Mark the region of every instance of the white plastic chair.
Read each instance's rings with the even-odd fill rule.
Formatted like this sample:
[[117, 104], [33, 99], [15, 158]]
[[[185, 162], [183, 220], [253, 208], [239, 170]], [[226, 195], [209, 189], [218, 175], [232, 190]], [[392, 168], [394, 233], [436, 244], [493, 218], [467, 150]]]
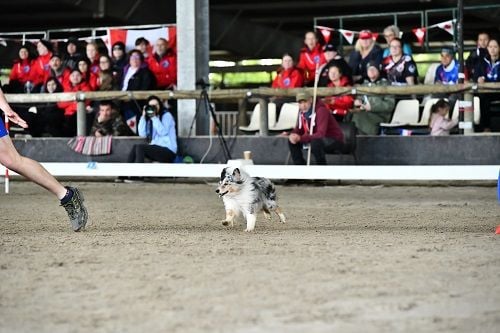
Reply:
[[[256, 104], [253, 111], [251, 116], [250, 123], [246, 126], [240, 126], [239, 129], [246, 132], [256, 132], [260, 130], [260, 104]], [[268, 103], [268, 129], [274, 126], [276, 122], [276, 103]]]
[[[474, 124], [478, 125], [480, 122], [480, 99], [478, 96], [474, 96], [473, 99], [473, 109], [474, 107], [473, 114], [473, 120]], [[454, 120], [458, 120], [459, 118], [459, 101], [457, 100], [454, 107], [452, 114], [452, 119]]]
[[440, 99], [436, 98], [431, 98], [426, 101], [426, 102], [424, 106], [422, 114], [418, 123], [411, 125], [422, 126], [428, 126], [431, 114], [431, 109], [434, 104]]
[[299, 108], [298, 103], [284, 103], [281, 108], [280, 114], [278, 120], [274, 126], [269, 128], [270, 131], [282, 131], [289, 130], [295, 127], [297, 123], [297, 120], [299, 112]]
[[419, 101], [416, 99], [410, 99], [408, 100], [400, 100], [396, 106], [390, 123], [380, 123], [380, 127], [398, 127], [418, 123], [419, 119]]

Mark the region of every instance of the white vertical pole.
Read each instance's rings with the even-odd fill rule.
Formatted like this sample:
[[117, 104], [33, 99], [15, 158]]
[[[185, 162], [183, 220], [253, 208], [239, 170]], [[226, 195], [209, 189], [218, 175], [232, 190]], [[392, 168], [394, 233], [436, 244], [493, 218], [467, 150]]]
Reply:
[[[8, 194], [10, 189], [9, 186], [9, 170], [6, 166], [5, 168], [5, 184], [4, 182], [5, 189], [5, 193]], [[6, 112], [5, 114], [5, 127], [8, 132], [9, 130], [9, 122]]]

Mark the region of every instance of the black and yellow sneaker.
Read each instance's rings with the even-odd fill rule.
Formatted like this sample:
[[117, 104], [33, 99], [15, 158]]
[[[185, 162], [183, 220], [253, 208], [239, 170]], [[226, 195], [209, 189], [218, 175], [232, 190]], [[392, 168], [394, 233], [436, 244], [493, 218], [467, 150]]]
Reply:
[[88, 213], [86, 208], [83, 203], [84, 198], [81, 192], [76, 188], [70, 187], [66, 187], [69, 193], [69, 199], [65, 200], [64, 198], [61, 202], [61, 204], [65, 209], [69, 217], [73, 230], [76, 232], [80, 231], [85, 228], [88, 218]]

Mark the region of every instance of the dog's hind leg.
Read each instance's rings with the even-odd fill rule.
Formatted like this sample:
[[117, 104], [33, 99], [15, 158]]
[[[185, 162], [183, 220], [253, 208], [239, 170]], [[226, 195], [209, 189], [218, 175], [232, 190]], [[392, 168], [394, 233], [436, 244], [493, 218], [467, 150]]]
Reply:
[[226, 217], [224, 221], [223, 220], [222, 225], [226, 226], [229, 225], [232, 227], [234, 226], [234, 219], [236, 214], [235, 214], [234, 210], [230, 209], [227, 209], [226, 212]]
[[280, 220], [281, 223], [286, 223], [286, 218], [284, 214], [279, 206], [276, 206], [275, 210], [274, 208], [274, 211], [278, 216]]
[[251, 213], [247, 213], [245, 217], [246, 218], [247, 226], [246, 230], [244, 231], [248, 232], [253, 231], [255, 227], [256, 219], [256, 214]]

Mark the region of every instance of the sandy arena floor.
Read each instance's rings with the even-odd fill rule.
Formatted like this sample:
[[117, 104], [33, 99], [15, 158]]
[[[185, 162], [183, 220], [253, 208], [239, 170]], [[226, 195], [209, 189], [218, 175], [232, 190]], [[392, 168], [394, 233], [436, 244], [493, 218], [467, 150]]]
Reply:
[[93, 225], [80, 233], [71, 232], [64, 211], [50, 195], [28, 182], [13, 181], [10, 195], [0, 194], [0, 332], [363, 332], [500, 332], [500, 235], [494, 236], [494, 227], [500, 223], [500, 212], [495, 187], [339, 186], [277, 186], [280, 202], [289, 220], [286, 225], [267, 221], [259, 214], [255, 233], [245, 233], [243, 223], [229, 229], [219, 223], [224, 215], [222, 203], [214, 192], [215, 184], [155, 183], [123, 184], [88, 182], [76, 184], [83, 190]]

